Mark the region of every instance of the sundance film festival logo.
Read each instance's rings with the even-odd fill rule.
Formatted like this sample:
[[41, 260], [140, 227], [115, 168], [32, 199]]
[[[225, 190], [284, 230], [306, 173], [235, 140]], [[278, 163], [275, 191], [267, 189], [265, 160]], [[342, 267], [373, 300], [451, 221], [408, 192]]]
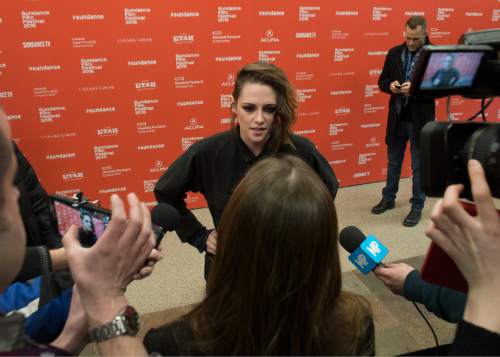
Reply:
[[127, 8], [124, 8], [124, 16], [125, 24], [128, 25], [136, 25], [146, 20], [146, 18], [145, 14], [147, 14], [151, 12], [151, 8], [135, 8], [131, 9]]
[[52, 122], [56, 119], [60, 119], [62, 116], [62, 112], [63, 112], [67, 109], [63, 106], [54, 106], [50, 107], [42, 107], [38, 108], [39, 114], [40, 119], [41, 123]]
[[61, 160], [65, 159], [74, 158], [76, 157], [76, 153], [72, 152], [68, 152], [70, 153], [64, 153], [50, 154], [46, 155], [46, 160]]
[[63, 181], [67, 182], [70, 181], [80, 181], [84, 179], [84, 174], [83, 172], [79, 172], [71, 171], [72, 172], [64, 173], [62, 175]]
[[188, 123], [189, 124], [184, 127], [185, 130], [194, 130], [203, 129], [204, 127], [204, 125], [200, 124], [197, 119], [197, 118], [193, 118], [195, 117], [189, 119]]
[[465, 16], [470, 17], [482, 17], [484, 16], [483, 12], [465, 12]]
[[45, 41], [25, 41], [21, 44], [23, 44], [23, 48], [27, 49], [38, 48], [50, 48], [51, 46], [51, 41], [47, 40], [43, 40]]
[[135, 115], [144, 115], [154, 110], [154, 105], [159, 103], [159, 99], [145, 99], [143, 100], [134, 100], [134, 111]]
[[380, 123], [370, 123], [366, 124], [362, 124], [361, 123], [360, 128], [363, 129], [377, 128], [381, 127], [381, 124]]
[[392, 11], [392, 8], [390, 7], [373, 7], [372, 14], [372, 20], [375, 21], [380, 21], [383, 19], [388, 17], [388, 13]]
[[452, 13], [456, 10], [453, 8], [437, 8], [436, 19], [438, 21], [444, 21], [450, 18]]
[[33, 28], [37, 28], [40, 25], [45, 24], [46, 20], [47, 19], [43, 18], [50, 15], [50, 11], [21, 11], [21, 15], [23, 27], [25, 29]]
[[115, 136], [119, 134], [119, 128], [115, 127], [113, 128], [108, 126], [108, 127], [103, 128], [99, 129], [96, 130], [98, 136], [102, 137]]
[[492, 22], [496, 22], [500, 21], [500, 9], [493, 9], [492, 14]]
[[317, 17], [317, 12], [321, 11], [319, 6], [301, 6], [299, 7], [298, 18], [299, 22], [304, 22]]
[[204, 138], [205, 137], [184, 137], [182, 138], [181, 139], [181, 147], [183, 151], [184, 151], [188, 150], [190, 146], [194, 144], [196, 142]]
[[376, 155], [376, 153], [360, 153], [358, 157], [358, 165], [365, 165], [371, 161], [372, 161], [373, 157], [377, 156]]
[[365, 98], [373, 97], [380, 92], [378, 85], [375, 84], [371, 85], [367, 85], [369, 84], [365, 85]]
[[314, 93], [318, 92], [317, 91], [315, 88], [312, 88], [308, 89], [298, 89], [296, 90], [297, 100], [299, 102], [305, 102], [308, 100], [312, 99]]
[[116, 87], [112, 84], [108, 84], [108, 85], [87, 86], [78, 88], [78, 91], [83, 92], [87, 92], [104, 91], [108, 91], [116, 89], [114, 88]]
[[102, 63], [107, 63], [108, 59], [104, 57], [100, 58], [82, 58], [81, 61], [81, 68], [82, 74], [93, 74], [103, 69], [103, 67]]
[[190, 34], [183, 33], [183, 34], [172, 35], [172, 42], [175, 44], [192, 44], [194, 41], [194, 35]]
[[115, 144], [114, 145], [94, 146], [94, 155], [96, 160], [102, 160], [115, 155], [117, 150], [119, 147], [119, 145]]
[[344, 127], [348, 127], [348, 123], [344, 122], [345, 123], [331, 123], [329, 126], [329, 134], [330, 136], [334, 136], [339, 135], [339, 134], [344, 132]]
[[415, 11], [409, 10], [411, 11], [406, 11], [404, 12], [405, 16], [425, 16], [425, 11]]
[[384, 56], [389, 52], [385, 50], [378, 50], [376, 51], [368, 51], [367, 54], [369, 56]]
[[226, 23], [237, 18], [237, 12], [241, 11], [241, 6], [218, 6], [217, 8], [218, 20], [219, 23]]
[[434, 38], [441, 38], [445, 37], [450, 36], [451, 32], [449, 31], [441, 31], [437, 28], [434, 27], [430, 29], [430, 36]]
[[370, 69], [369, 72], [369, 76], [375, 76], [379, 77], [382, 72], [382, 69]]
[[340, 159], [338, 160], [332, 160], [327, 162], [331, 165], [337, 165], [344, 164], [348, 161], [345, 159]]
[[230, 108], [232, 103], [232, 95], [230, 94], [224, 94], [220, 95], [220, 102], [221, 108]]
[[143, 90], [152, 90], [156, 89], [157, 86], [156, 81], [144, 80], [143, 81], [135, 82], [134, 86], [136, 90], [142, 91]]
[[334, 51], [334, 62], [343, 62], [351, 57], [351, 53], [355, 52], [354, 51], [354, 48], [335, 48]]
[[277, 60], [277, 56], [280, 55], [281, 51], [277, 50], [259, 50], [259, 52], [258, 57], [260, 62], [264, 62], [269, 63], [275, 62]]
[[275, 37], [274, 32], [272, 29], [269, 29], [265, 31], [265, 36], [260, 39], [260, 42], [263, 43], [276, 43], [280, 42], [280, 39], [277, 37]]
[[235, 75], [232, 73], [228, 73], [226, 77], [226, 80], [221, 83], [221, 87], [233, 87], [235, 82]]
[[195, 59], [199, 58], [201, 54], [197, 53], [188, 53], [186, 54], [176, 54], [175, 58], [176, 62], [176, 69], [185, 69], [195, 64]]
[[146, 193], [153, 192], [156, 184], [158, 180], [156, 179], [152, 179], [154, 180], [144, 180], [143, 182], [144, 192]]
[[159, 173], [163, 172], [167, 170], [168, 166], [165, 166], [163, 162], [160, 160], [156, 160], [158, 161], [155, 161], [154, 165], [149, 171], [149, 172], [154, 173]]

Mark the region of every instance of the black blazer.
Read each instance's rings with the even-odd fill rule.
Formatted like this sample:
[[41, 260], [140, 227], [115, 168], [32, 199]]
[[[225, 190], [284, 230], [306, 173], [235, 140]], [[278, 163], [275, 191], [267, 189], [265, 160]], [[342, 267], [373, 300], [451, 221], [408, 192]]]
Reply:
[[[380, 90], [390, 95], [387, 127], [386, 132], [385, 142], [388, 146], [394, 137], [398, 118], [397, 119], [396, 107], [397, 97], [404, 94], [393, 94], [389, 88], [391, 82], [397, 80], [402, 84], [404, 80], [404, 75], [403, 64], [401, 59], [403, 50], [406, 44], [404, 43], [390, 49], [386, 57], [383, 69], [378, 82]], [[426, 123], [435, 119], [435, 105], [434, 98], [414, 97], [410, 97], [408, 104], [415, 131], [419, 132]]]

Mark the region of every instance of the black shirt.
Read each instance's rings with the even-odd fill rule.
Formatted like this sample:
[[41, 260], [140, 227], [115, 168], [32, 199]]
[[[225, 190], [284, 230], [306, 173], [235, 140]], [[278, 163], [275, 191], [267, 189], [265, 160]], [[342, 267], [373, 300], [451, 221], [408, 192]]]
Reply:
[[[187, 208], [184, 200], [188, 191], [202, 193], [207, 202], [215, 227], [217, 227], [225, 207], [233, 190], [248, 170], [256, 161], [274, 154], [267, 145], [259, 156], [255, 156], [241, 139], [238, 126], [235, 131], [228, 131], [208, 137], [194, 144], [172, 164], [159, 180], [154, 190], [157, 201], [171, 204], [178, 210], [181, 217], [180, 224], [176, 231], [181, 240], [189, 243], [202, 252], [206, 251], [206, 242], [210, 231], [205, 228]], [[286, 144], [279, 147], [277, 154], [291, 154], [299, 157], [309, 164], [322, 180], [334, 198], [339, 185], [336, 176], [328, 163], [315, 147], [308, 139], [292, 134], [291, 139], [293, 146]]]

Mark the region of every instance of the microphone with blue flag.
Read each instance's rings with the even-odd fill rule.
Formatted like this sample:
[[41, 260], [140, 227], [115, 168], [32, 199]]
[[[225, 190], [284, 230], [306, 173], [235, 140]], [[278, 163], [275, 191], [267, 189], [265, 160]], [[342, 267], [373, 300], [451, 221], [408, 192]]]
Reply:
[[382, 261], [389, 252], [387, 248], [373, 235], [369, 235], [366, 237], [356, 226], [350, 226], [343, 228], [339, 235], [339, 240], [342, 247], [351, 253], [348, 258], [357, 269], [365, 275], [372, 271], [377, 265], [381, 264]]

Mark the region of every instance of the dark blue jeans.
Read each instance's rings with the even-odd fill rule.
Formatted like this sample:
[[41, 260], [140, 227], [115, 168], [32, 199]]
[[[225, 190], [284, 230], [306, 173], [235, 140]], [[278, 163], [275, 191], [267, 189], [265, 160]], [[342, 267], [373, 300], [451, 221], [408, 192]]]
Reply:
[[396, 136], [387, 148], [388, 158], [387, 181], [382, 193], [385, 200], [390, 201], [394, 201], [398, 192], [400, 176], [406, 148], [407, 142], [410, 141], [410, 147], [412, 167], [412, 197], [409, 202], [412, 204], [412, 209], [416, 209], [420, 210], [424, 207], [425, 195], [421, 188], [420, 175], [419, 150], [416, 140], [418, 133], [414, 132], [413, 124], [411, 122], [399, 121], [396, 130]]

